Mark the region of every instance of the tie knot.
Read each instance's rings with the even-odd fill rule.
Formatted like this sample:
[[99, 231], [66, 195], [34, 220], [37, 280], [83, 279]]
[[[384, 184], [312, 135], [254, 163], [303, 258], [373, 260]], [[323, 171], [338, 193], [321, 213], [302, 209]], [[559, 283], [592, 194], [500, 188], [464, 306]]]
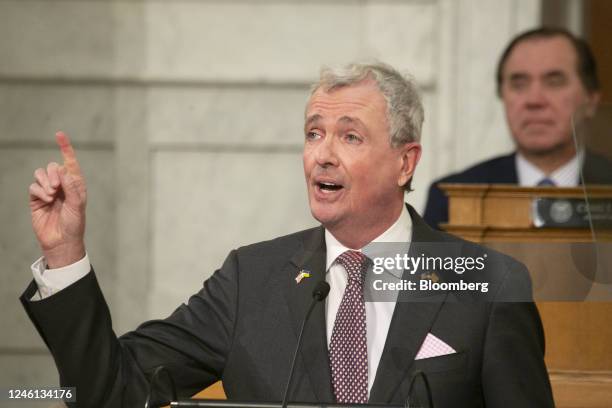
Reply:
[[556, 186], [556, 184], [554, 181], [547, 177], [546, 177], [539, 181], [537, 185], [540, 186]]
[[367, 256], [360, 252], [356, 251], [348, 250], [343, 253], [337, 258], [336, 262], [343, 266], [347, 272], [349, 281], [355, 281], [361, 284], [364, 280], [367, 269], [368, 260]]

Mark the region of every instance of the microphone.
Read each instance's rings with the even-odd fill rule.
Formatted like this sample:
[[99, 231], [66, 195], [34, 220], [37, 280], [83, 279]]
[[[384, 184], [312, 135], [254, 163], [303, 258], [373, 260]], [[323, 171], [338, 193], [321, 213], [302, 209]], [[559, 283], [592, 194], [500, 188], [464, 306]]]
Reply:
[[[154, 370], [151, 378], [149, 383], [149, 387], [145, 404], [144, 408], [149, 408], [165, 406], [172, 401], [177, 401], [177, 393], [175, 383], [173, 378], [169, 370], [165, 366], [161, 365]], [[168, 379], [172, 396], [172, 400], [170, 401], [158, 402], [154, 403], [152, 398], [159, 376], [163, 373], [165, 373]]]
[[[328, 296], [330, 289], [330, 285], [325, 281], [319, 281], [313, 290], [312, 297], [317, 301], [322, 301]], [[305, 318], [308, 318], [308, 314], [307, 317]]]
[[425, 373], [419, 370], [414, 373], [411, 379], [408, 392], [408, 398], [405, 403], [405, 408], [410, 408], [414, 407], [417, 408], [422, 407], [419, 401], [415, 401], [413, 393], [415, 383], [417, 378], [422, 378], [425, 387], [427, 399], [427, 408], [434, 408], [432, 394], [429, 382]]
[[314, 308], [317, 303], [324, 300], [330, 292], [330, 286], [326, 281], [322, 280], [315, 285], [312, 294], [313, 299], [302, 323], [298, 338], [298, 340], [291, 366], [289, 378], [285, 389], [281, 407], [286, 408], [288, 400], [287, 400], [292, 383], [295, 369], [295, 363], [302, 343], [302, 339], [305, 326]]

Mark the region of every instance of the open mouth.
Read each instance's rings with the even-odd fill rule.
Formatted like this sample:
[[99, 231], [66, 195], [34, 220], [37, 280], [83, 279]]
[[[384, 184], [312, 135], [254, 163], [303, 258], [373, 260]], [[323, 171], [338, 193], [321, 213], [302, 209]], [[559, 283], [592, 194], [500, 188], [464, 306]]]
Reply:
[[531, 119], [524, 122], [524, 127], [535, 126], [550, 126], [554, 124], [554, 122], [550, 120], [540, 119]]
[[324, 192], [332, 192], [342, 190], [343, 186], [339, 184], [328, 182], [317, 182], [316, 184], [319, 189]]

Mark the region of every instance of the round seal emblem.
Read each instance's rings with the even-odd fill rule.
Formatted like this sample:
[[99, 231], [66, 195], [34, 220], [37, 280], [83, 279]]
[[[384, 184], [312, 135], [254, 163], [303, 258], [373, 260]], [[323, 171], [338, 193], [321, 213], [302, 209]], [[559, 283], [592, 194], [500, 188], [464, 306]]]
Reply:
[[573, 214], [573, 210], [572, 206], [570, 202], [566, 200], [557, 200], [552, 203], [550, 210], [550, 216], [553, 221], [557, 223], [565, 223], [570, 220]]

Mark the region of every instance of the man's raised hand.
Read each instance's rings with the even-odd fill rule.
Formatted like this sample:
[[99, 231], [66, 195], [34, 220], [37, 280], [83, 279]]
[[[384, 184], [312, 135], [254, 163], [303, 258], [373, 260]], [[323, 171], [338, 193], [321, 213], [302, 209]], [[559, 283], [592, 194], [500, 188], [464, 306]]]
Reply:
[[30, 185], [29, 192], [29, 202], [31, 213], [33, 229], [42, 249], [48, 268], [57, 268], [69, 265], [83, 258], [85, 251], [84, 239], [86, 211], [86, 184], [71, 144], [66, 134], [57, 131], [56, 136], [57, 143], [60, 148], [63, 159], [62, 165], [52, 162], [47, 165], [46, 169], [40, 168], [34, 172], [35, 182]]

